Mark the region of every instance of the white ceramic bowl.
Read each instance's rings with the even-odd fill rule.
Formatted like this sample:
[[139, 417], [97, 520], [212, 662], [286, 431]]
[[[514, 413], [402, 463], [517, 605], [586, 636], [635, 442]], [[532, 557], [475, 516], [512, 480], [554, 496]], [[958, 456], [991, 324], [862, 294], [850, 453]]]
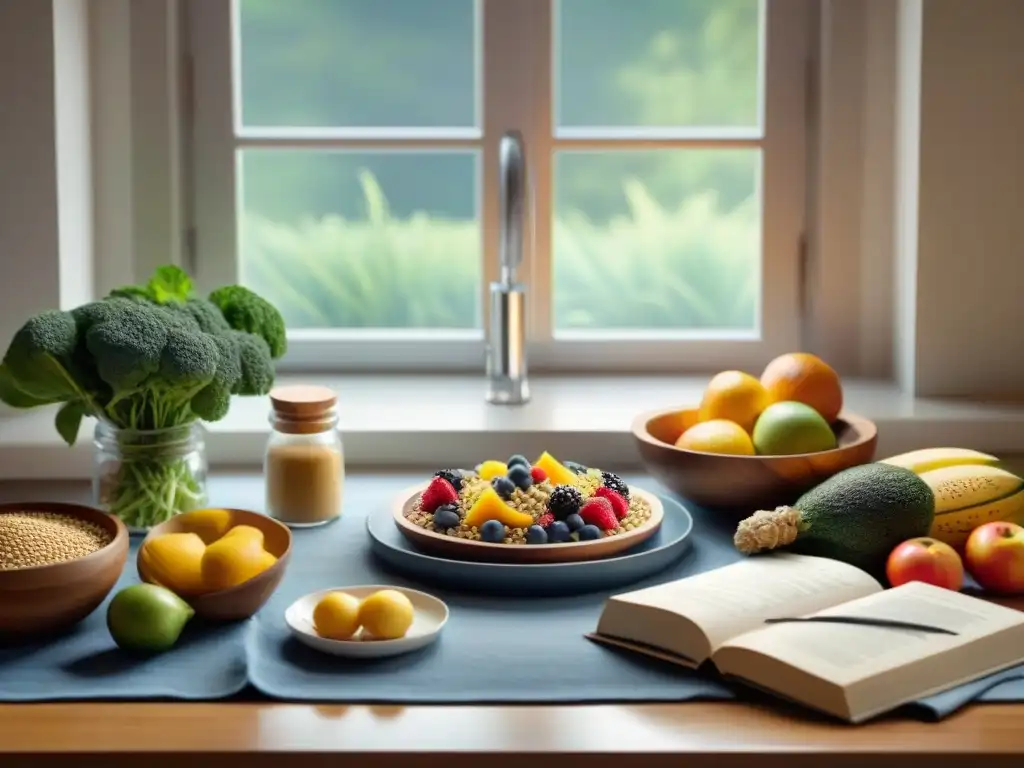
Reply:
[[[420, 591], [389, 585], [362, 585], [329, 588], [310, 593], [296, 600], [285, 612], [285, 620], [291, 632], [299, 641], [316, 650], [327, 654], [352, 658], [380, 658], [399, 655], [423, 648], [435, 641], [448, 620], [449, 612], [447, 605], [438, 598]], [[352, 640], [341, 641], [324, 638], [316, 633], [313, 622], [313, 612], [320, 599], [330, 592], [343, 591], [361, 600], [382, 589], [391, 589], [402, 593], [412, 602], [414, 610], [414, 621], [404, 638], [389, 640], [377, 640], [363, 634], [362, 628]]]

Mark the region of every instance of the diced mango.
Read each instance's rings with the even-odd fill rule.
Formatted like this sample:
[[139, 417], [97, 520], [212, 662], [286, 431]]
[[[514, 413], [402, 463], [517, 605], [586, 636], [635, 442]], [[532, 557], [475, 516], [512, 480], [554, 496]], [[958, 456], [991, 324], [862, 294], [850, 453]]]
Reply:
[[494, 519], [510, 527], [527, 527], [533, 524], [533, 517], [528, 514], [515, 510], [502, 499], [493, 488], [487, 488], [479, 497], [467, 513], [463, 521], [466, 526], [481, 526], [484, 522]]
[[575, 485], [577, 481], [577, 475], [562, 464], [549, 453], [546, 451], [534, 462], [533, 466], [542, 469], [546, 474], [550, 483], [555, 486], [560, 485]]
[[497, 477], [506, 475], [508, 470], [506, 463], [495, 460], [488, 460], [481, 463], [477, 469], [479, 476], [486, 480], [491, 480]]

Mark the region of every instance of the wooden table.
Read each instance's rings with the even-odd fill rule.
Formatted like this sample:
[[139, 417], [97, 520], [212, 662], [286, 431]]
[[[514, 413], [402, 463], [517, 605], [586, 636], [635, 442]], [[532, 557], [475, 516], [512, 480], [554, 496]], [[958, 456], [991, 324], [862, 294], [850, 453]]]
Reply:
[[[158, 704], [49, 704], [0, 706], [0, 766], [67, 764], [146, 767], [170, 765], [180, 768], [221, 765], [234, 756], [247, 768], [275, 765], [314, 766], [443, 766], [447, 768], [504, 768], [572, 763], [597, 768], [622, 765], [628, 760], [644, 768], [663, 765], [678, 768], [769, 766], [829, 768], [844, 766], [1020, 766], [1024, 750], [1024, 705], [976, 705], [938, 724], [892, 718], [857, 728], [815, 720], [804, 713], [746, 705], [698, 703], [673, 705], [521, 707], [396, 707], [162, 703]], [[102, 752], [103, 760], [85, 760]]]

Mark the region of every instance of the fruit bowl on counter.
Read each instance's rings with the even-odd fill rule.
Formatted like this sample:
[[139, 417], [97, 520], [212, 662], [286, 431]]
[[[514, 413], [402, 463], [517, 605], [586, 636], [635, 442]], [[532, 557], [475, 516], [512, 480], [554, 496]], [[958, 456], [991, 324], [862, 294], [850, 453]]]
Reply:
[[199, 617], [213, 621], [233, 621], [251, 617], [265, 604], [281, 582], [290, 556], [292, 537], [288, 527], [265, 515], [246, 510], [217, 508], [198, 510], [178, 515], [152, 529], [144, 540], [136, 559], [139, 576], [143, 582], [165, 587], [183, 599]]
[[760, 379], [739, 371], [725, 371], [712, 378], [699, 405], [655, 410], [639, 414], [632, 423], [632, 433], [647, 470], [661, 483], [689, 501], [709, 509], [744, 512], [792, 503], [804, 492], [845, 469], [873, 461], [878, 433], [872, 421], [844, 410], [841, 379], [825, 362], [806, 352], [780, 356], [767, 366]]

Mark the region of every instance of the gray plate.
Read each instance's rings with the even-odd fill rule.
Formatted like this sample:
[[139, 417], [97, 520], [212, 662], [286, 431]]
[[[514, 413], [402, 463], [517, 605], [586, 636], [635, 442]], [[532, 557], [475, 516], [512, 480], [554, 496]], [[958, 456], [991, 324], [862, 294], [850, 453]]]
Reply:
[[547, 564], [497, 564], [450, 560], [425, 554], [414, 547], [398, 530], [389, 507], [384, 507], [368, 516], [367, 525], [373, 553], [387, 565], [406, 576], [448, 589], [514, 596], [552, 596], [611, 590], [639, 581], [666, 568], [688, 551], [693, 524], [691, 515], [678, 501], [658, 495], [664, 506], [664, 518], [659, 531], [644, 542], [619, 555], [595, 561]]

